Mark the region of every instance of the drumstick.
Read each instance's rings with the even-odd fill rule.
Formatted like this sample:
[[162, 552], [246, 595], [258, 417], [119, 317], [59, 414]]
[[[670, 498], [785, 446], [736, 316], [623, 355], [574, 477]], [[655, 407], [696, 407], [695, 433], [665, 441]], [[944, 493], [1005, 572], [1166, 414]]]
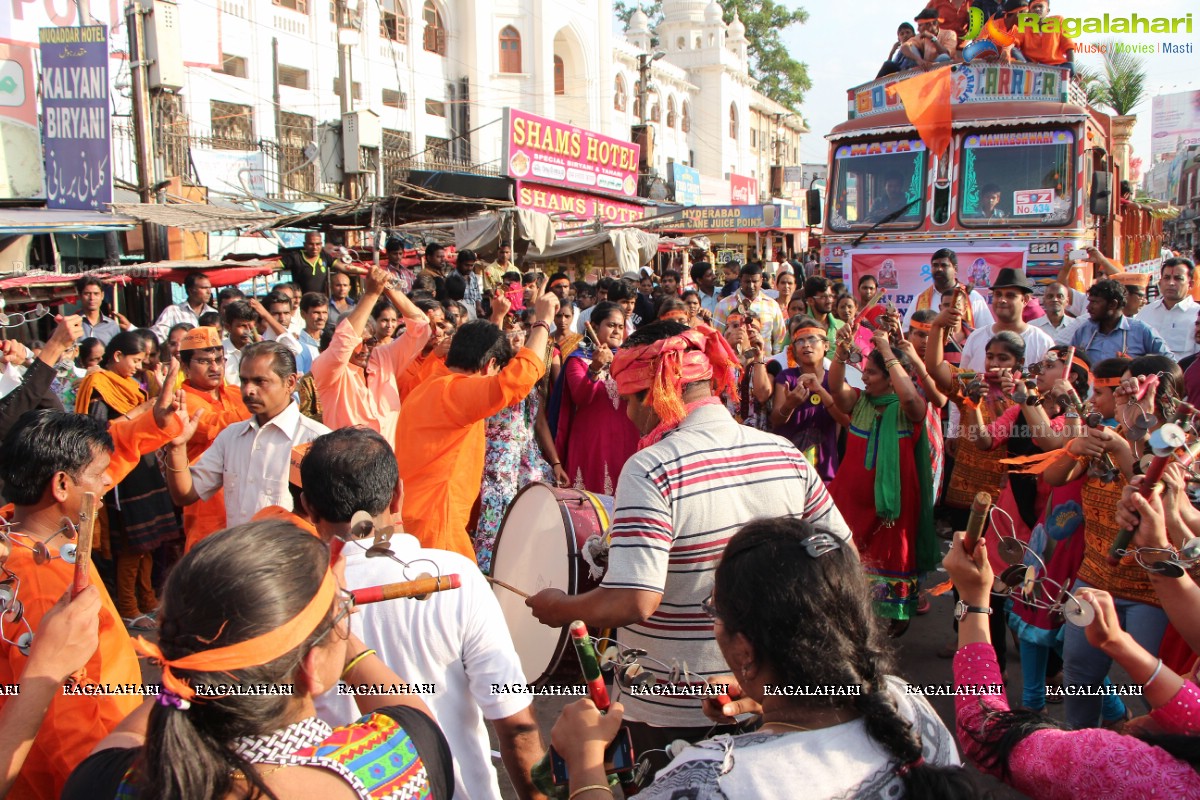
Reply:
[[585, 323], [586, 327], [591, 339], [597, 347], [602, 346], [597, 332], [589, 320], [589, 321]]
[[457, 573], [443, 576], [419, 578], [411, 581], [400, 582], [353, 590], [352, 594], [356, 605], [360, 605], [401, 598], [421, 597], [435, 592], [461, 588], [461, 578]]
[[77, 596], [90, 584], [88, 569], [90, 564], [96, 512], [97, 499], [95, 493], [87, 492], [83, 494], [82, 509], [83, 517], [80, 524], [76, 541], [75, 567], [71, 592], [72, 599]]
[[988, 512], [992, 504], [992, 499], [990, 494], [986, 492], [978, 492], [975, 497], [970, 510], [970, 514], [963, 541], [964, 548], [969, 556], [973, 553], [982, 534], [988, 518]]
[[599, 711], [603, 712], [607, 711], [610, 705], [610, 699], [602, 675], [599, 662], [586, 627], [585, 623], [579, 620], [575, 620], [570, 624], [569, 631], [592, 700]]
[[507, 590], [525, 599], [529, 599], [532, 596], [520, 590], [505, 582], [490, 576], [484, 576], [487, 581], [491, 583]]

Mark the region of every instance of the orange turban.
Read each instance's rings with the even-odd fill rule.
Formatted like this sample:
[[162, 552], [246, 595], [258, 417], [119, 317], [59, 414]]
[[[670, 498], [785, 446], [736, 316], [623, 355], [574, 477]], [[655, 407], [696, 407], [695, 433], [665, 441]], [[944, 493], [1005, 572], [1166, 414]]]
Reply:
[[723, 336], [710, 326], [701, 324], [680, 334], [645, 345], [620, 348], [611, 365], [611, 374], [622, 396], [648, 390], [648, 400], [664, 426], [674, 426], [683, 420], [687, 412], [682, 396], [684, 386], [697, 381], [712, 380], [715, 393], [725, 392], [736, 402], [737, 385], [736, 370], [740, 363], [736, 354]]

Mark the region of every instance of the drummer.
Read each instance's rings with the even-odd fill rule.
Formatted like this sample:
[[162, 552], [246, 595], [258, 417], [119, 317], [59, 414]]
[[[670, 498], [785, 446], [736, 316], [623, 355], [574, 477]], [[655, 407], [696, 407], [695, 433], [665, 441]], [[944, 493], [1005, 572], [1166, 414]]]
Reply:
[[[815, 470], [794, 446], [778, 437], [737, 424], [722, 403], [720, 394], [734, 395], [737, 357], [717, 331], [703, 324], [692, 329], [676, 321], [660, 321], [644, 327], [628, 338], [612, 365], [612, 376], [641, 437], [639, 451], [624, 465], [615, 499], [608, 568], [599, 588], [573, 597], [557, 589], [546, 589], [526, 601], [540, 622], [557, 628], [579, 618], [594, 629], [619, 627], [616, 638], [622, 646], [646, 650], [651, 658], [687, 667], [691, 675], [675, 685], [694, 684], [727, 671], [702, 602], [712, 589], [713, 573], [723, 548], [734, 532], [751, 520], [769, 515], [804, 519], [850, 542], [850, 532]], [[696, 696], [665, 696], [670, 676], [660, 667], [648, 664], [658, 683], [655, 695], [628, 695], [622, 698], [636, 753], [664, 747], [677, 738], [695, 742], [713, 730]]]

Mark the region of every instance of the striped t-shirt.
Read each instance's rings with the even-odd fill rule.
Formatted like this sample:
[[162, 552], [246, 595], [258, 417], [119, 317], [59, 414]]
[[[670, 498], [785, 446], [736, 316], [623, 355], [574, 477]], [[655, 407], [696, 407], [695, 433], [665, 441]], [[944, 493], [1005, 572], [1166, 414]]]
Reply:
[[[616, 636], [622, 645], [647, 650], [649, 657], [687, 669], [696, 681], [730, 672], [715, 641], [712, 622], [699, 605], [712, 590], [714, 570], [729, 539], [745, 524], [757, 518], [785, 516], [803, 518], [849, 541], [851, 534], [814, 468], [788, 440], [737, 424], [723, 406], [705, 404], [691, 413], [678, 427], [628, 460], [621, 473], [615, 500], [608, 568], [601, 584], [604, 588], [643, 590], [662, 593], [660, 606], [646, 622], [622, 628]], [[699, 697], [628, 694], [621, 698], [627, 718], [660, 727], [699, 727], [711, 724], [701, 712]], [[662, 667], [643, 659], [643, 665], [663, 684], [670, 678]]]

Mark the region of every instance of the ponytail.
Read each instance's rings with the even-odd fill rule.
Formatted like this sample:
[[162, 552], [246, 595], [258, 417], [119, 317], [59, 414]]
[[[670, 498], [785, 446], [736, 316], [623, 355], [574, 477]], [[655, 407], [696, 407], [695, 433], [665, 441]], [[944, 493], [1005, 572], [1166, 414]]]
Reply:
[[[160, 616], [159, 646], [164, 656], [173, 660], [217, 646], [236, 644], [276, 629], [296, 616], [314, 597], [328, 569], [329, 552], [320, 540], [284, 521], [245, 524], [209, 536], [178, 563], [164, 587]], [[191, 800], [198, 797], [224, 797], [242, 789], [235, 777], [245, 779], [246, 798], [265, 796], [277, 800], [247, 759], [235, 751], [237, 739], [261, 736], [282, 728], [295, 699], [285, 692], [207, 697], [201, 692], [187, 704], [167, 692], [150, 711], [143, 753], [134, 770], [138, 797], [159, 800]], [[329, 619], [321, 623], [300, 646], [265, 664], [223, 673], [173, 668], [173, 673], [195, 688], [228, 684], [255, 686], [292, 684], [301, 659], [332, 629], [332, 610]]]

